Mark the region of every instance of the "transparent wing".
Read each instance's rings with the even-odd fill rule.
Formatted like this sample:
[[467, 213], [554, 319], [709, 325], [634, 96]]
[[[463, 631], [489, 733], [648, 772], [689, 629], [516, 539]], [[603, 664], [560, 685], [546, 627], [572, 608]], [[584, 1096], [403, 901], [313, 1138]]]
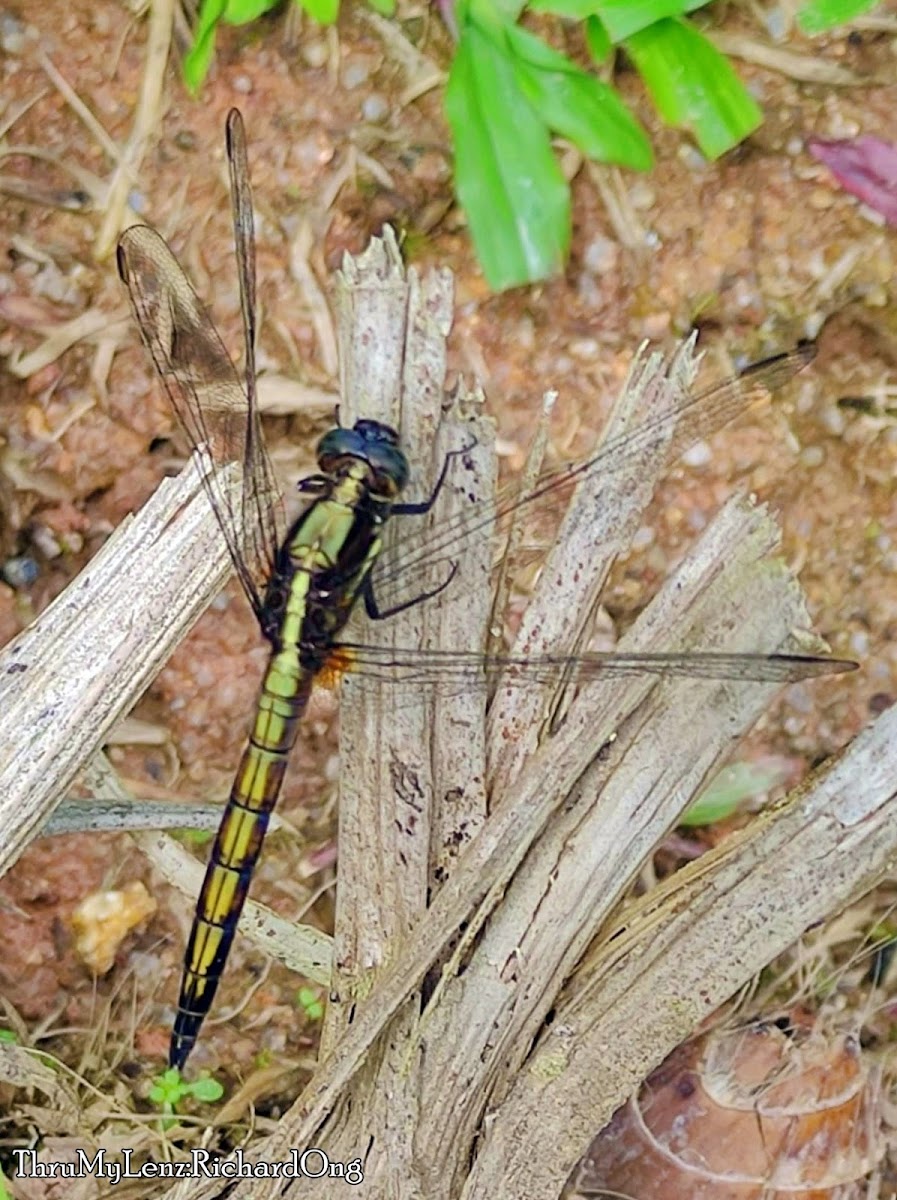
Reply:
[[174, 255], [159, 234], [148, 226], [135, 226], [123, 233], [118, 246], [118, 263], [141, 334], [176, 413], [193, 447], [207, 446], [217, 466], [242, 460], [244, 471], [239, 513], [232, 493], [217, 475], [204, 475], [203, 482], [241, 582], [258, 617], [279, 543], [282, 520], [279, 493], [263, 442], [256, 399], [254, 345], [255, 270], [251, 207], [242, 124], [234, 110], [228, 120], [228, 149], [231, 168], [234, 222], [246, 347], [247, 382], [245, 388], [218, 333]]
[[281, 495], [265, 447], [258, 407], [256, 376], [257, 301], [254, 220], [244, 125], [238, 109], [229, 110], [226, 122], [226, 136], [234, 234], [245, 348], [245, 378], [249, 417], [246, 426], [243, 484], [243, 518], [247, 526], [259, 532], [264, 555], [271, 568], [285, 533]]
[[373, 583], [380, 604], [391, 608], [397, 591], [421, 590], [418, 580], [436, 565], [450, 562], [468, 538], [494, 523], [498, 525], [525, 506], [557, 508], [558, 492], [592, 475], [607, 475], [625, 469], [656, 440], [671, 433], [671, 454], [680, 453], [700, 438], [708, 436], [754, 403], [780, 388], [815, 357], [816, 349], [812, 343], [803, 343], [794, 350], [762, 361], [697, 393], [686, 393], [630, 431], [605, 443], [591, 458], [547, 472], [529, 489], [510, 484], [493, 497], [471, 505], [460, 515], [434, 529], [428, 537], [410, 546], [408, 540], [382, 555], [373, 572]]
[[452, 691], [457, 687], [489, 687], [501, 677], [503, 685], [550, 684], [563, 678], [575, 684], [638, 675], [779, 683], [783, 684], [828, 674], [839, 674], [857, 669], [856, 662], [811, 655], [705, 652], [632, 653], [590, 652], [579, 655], [549, 655], [526, 657], [510, 655], [486, 655], [475, 652], [409, 650], [352, 643], [339, 643], [328, 660], [328, 669], [393, 684]]

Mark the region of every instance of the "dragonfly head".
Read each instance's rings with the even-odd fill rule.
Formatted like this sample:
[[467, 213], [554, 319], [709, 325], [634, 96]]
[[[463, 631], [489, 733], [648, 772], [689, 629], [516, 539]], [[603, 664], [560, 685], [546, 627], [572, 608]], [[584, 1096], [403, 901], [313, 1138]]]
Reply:
[[368, 464], [373, 474], [372, 489], [377, 495], [391, 500], [396, 498], [407, 484], [409, 473], [407, 458], [399, 445], [399, 436], [393, 428], [372, 419], [364, 419], [356, 422], [352, 429], [336, 428], [329, 431], [320, 441], [317, 452], [318, 463], [322, 472], [329, 474], [337, 470], [342, 461], [348, 458], [360, 459]]

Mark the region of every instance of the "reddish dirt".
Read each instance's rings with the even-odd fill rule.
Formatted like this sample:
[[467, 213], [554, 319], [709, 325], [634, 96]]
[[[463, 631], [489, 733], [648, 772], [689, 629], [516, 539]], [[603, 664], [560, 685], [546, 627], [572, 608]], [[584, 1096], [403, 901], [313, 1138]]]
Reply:
[[[803, 148], [807, 136], [892, 135], [897, 84], [839, 89], [802, 83], [743, 63], [738, 67], [768, 115], [757, 135], [719, 164], [706, 164], [681, 134], [660, 127], [633, 73], [620, 75], [620, 90], [653, 135], [658, 167], [650, 177], [622, 180], [647, 239], [638, 253], [622, 248], [595, 186], [584, 168], [574, 178], [574, 248], [563, 279], [499, 296], [489, 295], [450, 191], [450, 147], [437, 89], [402, 108], [403, 72], [363, 16], [348, 14], [332, 41], [312, 28], [290, 41], [282, 18], [219, 34], [217, 60], [199, 103], [187, 98], [174, 65], [168, 69], [165, 118], [131, 193], [135, 208], [168, 236], [230, 345], [239, 345], [239, 313], [223, 167], [223, 118], [233, 103], [244, 111], [258, 214], [262, 366], [334, 390], [305, 298], [288, 268], [290, 239], [306, 218], [316, 238], [310, 261], [322, 286], [344, 250], [359, 250], [386, 219], [406, 230], [408, 257], [420, 267], [450, 265], [458, 281], [450, 369], [483, 384], [512, 468], [520, 462], [545, 389], [559, 389], [551, 453], [560, 459], [586, 450], [598, 431], [637, 344], [648, 336], [667, 349], [696, 322], [716, 373], [821, 331], [819, 360], [777, 403], [726, 432], [670, 470], [631, 555], [617, 570], [606, 600], [615, 617], [634, 613], [735, 485], [757, 493], [782, 515], [785, 558], [799, 570], [814, 624], [836, 653], [863, 660], [856, 675], [790, 688], [751, 738], [745, 753], [774, 753], [807, 766], [842, 746], [897, 695], [896, 424], [840, 408], [837, 401], [890, 384], [897, 366], [894, 284], [897, 238], [870, 219]], [[0, 557], [35, 552], [38, 580], [21, 595], [0, 582], [0, 637], [9, 640], [66, 585], [121, 520], [145, 501], [184, 446], [131, 327], [123, 327], [107, 373], [87, 340], [26, 380], [0, 375]], [[27, 853], [1, 885], [6, 935], [1, 988], [29, 1027], [89, 1023], [94, 984], [72, 958], [64, 921], [83, 892], [143, 874], [163, 909], [123, 950], [149, 956], [156, 969], [137, 974], [147, 1008], [141, 1047], [158, 1070], [172, 1011], [187, 913], [119, 837], [45, 840]], [[118, 144], [128, 136], [144, 61], [145, 27], [113, 0], [74, 1], [4, 10], [7, 144], [39, 146], [105, 181], [111, 163], [45, 74], [39, 56], [47, 54]], [[117, 750], [122, 770], [199, 794], [224, 791], [239, 754], [264, 653], [245, 603], [233, 582], [171, 659], [135, 713], [165, 730], [169, 748]], [[102, 212], [72, 213], [5, 195], [0, 214], [0, 354], [18, 356], [38, 345], [37, 325], [71, 320], [92, 306], [114, 322], [126, 317], [125, 299], [111, 261], [95, 262], [91, 250]], [[253, 894], [295, 917], [329, 874], [305, 875], [312, 860], [330, 863], [335, 742], [332, 703], [321, 701], [294, 756], [281, 808], [313, 848], [275, 838], [259, 871]], [[293, 1003], [296, 980], [275, 969], [242, 1010], [242, 1032], [215, 1026], [195, 1061], [245, 1072], [264, 1048], [303, 1060], [311, 1035]], [[892, 33], [792, 45], [868, 76], [893, 76]], [[267, 432], [283, 466], [296, 476], [310, 466], [309, 447], [329, 413], [272, 419]], [[406, 29], [423, 53], [444, 69], [451, 45], [435, 14], [412, 12]], [[5, 156], [2, 170], [34, 188], [73, 186], [66, 173], [22, 153]], [[221, 1006], [240, 1003], [258, 958], [238, 943]], [[328, 923], [331, 903], [325, 894], [305, 918]], [[77, 1057], [76, 1044], [60, 1036], [52, 1046]], [[55, 558], [32, 548], [57, 543]]]

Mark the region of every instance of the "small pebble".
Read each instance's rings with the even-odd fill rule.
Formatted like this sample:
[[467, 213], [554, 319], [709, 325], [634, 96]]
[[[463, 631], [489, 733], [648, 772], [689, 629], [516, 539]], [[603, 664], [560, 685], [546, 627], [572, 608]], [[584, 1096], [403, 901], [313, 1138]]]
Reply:
[[576, 283], [578, 295], [582, 304], [586, 309], [593, 310], [600, 308], [603, 298], [603, 293], [593, 274], [583, 270], [578, 276]]
[[687, 528], [693, 535], [702, 532], [708, 526], [708, 515], [698, 508], [689, 510], [687, 517]]
[[825, 454], [823, 448], [819, 446], [808, 446], [801, 452], [800, 459], [803, 466], [811, 468], [819, 467], [825, 460]]
[[590, 241], [584, 252], [584, 264], [587, 270], [595, 274], [605, 274], [614, 270], [618, 264], [620, 251], [618, 243], [606, 237], [599, 235]]
[[301, 56], [308, 66], [314, 69], [319, 69], [325, 65], [329, 56], [329, 51], [326, 41], [322, 39], [318, 39], [303, 45], [300, 51]]
[[806, 201], [810, 208], [819, 211], [826, 211], [832, 207], [834, 196], [832, 191], [822, 188], [815, 188], [810, 191]]
[[385, 97], [378, 93], [372, 93], [364, 101], [362, 107], [362, 114], [365, 120], [372, 122], [379, 122], [389, 113], [389, 104]]
[[534, 349], [536, 342], [536, 333], [534, 321], [529, 314], [523, 314], [517, 323], [515, 331], [515, 340], [518, 346], [528, 349]]
[[593, 338], [581, 338], [571, 341], [568, 345], [568, 350], [571, 356], [580, 361], [592, 361], [599, 357], [600, 351], [600, 346], [597, 340]]
[[851, 634], [849, 646], [851, 654], [861, 658], [867, 656], [869, 652], [870, 641], [868, 632], [864, 630], [856, 630]]
[[370, 74], [370, 69], [368, 63], [358, 62], [347, 64], [342, 74], [341, 81], [344, 87], [348, 90], [352, 90], [367, 82]]
[[62, 548], [55, 532], [45, 525], [36, 522], [32, 527], [30, 537], [35, 547], [48, 559], [59, 557], [62, 552]]
[[641, 323], [642, 336], [652, 340], [659, 340], [666, 336], [669, 330], [671, 322], [671, 316], [668, 311], [645, 315]]
[[708, 165], [707, 160], [698, 148], [686, 142], [682, 142], [678, 151], [678, 156], [689, 170], [696, 173], [705, 170]]
[[636, 182], [629, 189], [630, 202], [637, 211], [645, 211], [650, 209], [654, 206], [656, 199], [656, 192], [646, 183], [640, 182]]
[[665, 575], [669, 568], [669, 561], [666, 553], [660, 546], [653, 546], [649, 551], [647, 557], [647, 563], [649, 568], [659, 576]]
[[0, 48], [8, 54], [13, 55], [21, 54], [25, 48], [26, 38], [26, 32], [24, 24], [11, 13], [5, 12], [0, 15]]
[[244, 95], [248, 95], [252, 93], [253, 89], [252, 81], [249, 76], [242, 74], [234, 78], [232, 85], [234, 90], [238, 93]]
[[681, 457], [684, 464], [693, 468], [706, 466], [712, 459], [712, 450], [710, 446], [707, 442], [702, 440], [696, 443], [683, 453]]
[[0, 575], [12, 588], [23, 589], [30, 587], [37, 579], [39, 575], [39, 566], [31, 556], [22, 555], [8, 558], [0, 570]]
[[845, 413], [835, 405], [826, 405], [823, 409], [820, 415], [820, 422], [825, 431], [836, 436], [843, 434], [846, 424]]
[[786, 35], [786, 18], [781, 6], [774, 6], [769, 10], [764, 11], [761, 18], [766, 25], [771, 40], [778, 41], [782, 40]]

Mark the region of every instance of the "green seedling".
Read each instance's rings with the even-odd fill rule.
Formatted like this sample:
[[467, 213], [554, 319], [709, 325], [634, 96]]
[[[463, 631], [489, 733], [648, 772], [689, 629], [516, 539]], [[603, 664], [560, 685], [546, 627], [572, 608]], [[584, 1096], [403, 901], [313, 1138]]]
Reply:
[[303, 985], [296, 994], [296, 1002], [309, 1020], [317, 1022], [323, 1018], [324, 1006], [316, 989]]
[[149, 1094], [150, 1100], [160, 1108], [165, 1116], [163, 1127], [168, 1128], [175, 1123], [174, 1117], [184, 1100], [189, 1099], [203, 1103], [215, 1103], [224, 1095], [224, 1088], [219, 1082], [207, 1074], [203, 1074], [196, 1080], [189, 1082], [183, 1079], [178, 1068], [169, 1068], [157, 1077]]

